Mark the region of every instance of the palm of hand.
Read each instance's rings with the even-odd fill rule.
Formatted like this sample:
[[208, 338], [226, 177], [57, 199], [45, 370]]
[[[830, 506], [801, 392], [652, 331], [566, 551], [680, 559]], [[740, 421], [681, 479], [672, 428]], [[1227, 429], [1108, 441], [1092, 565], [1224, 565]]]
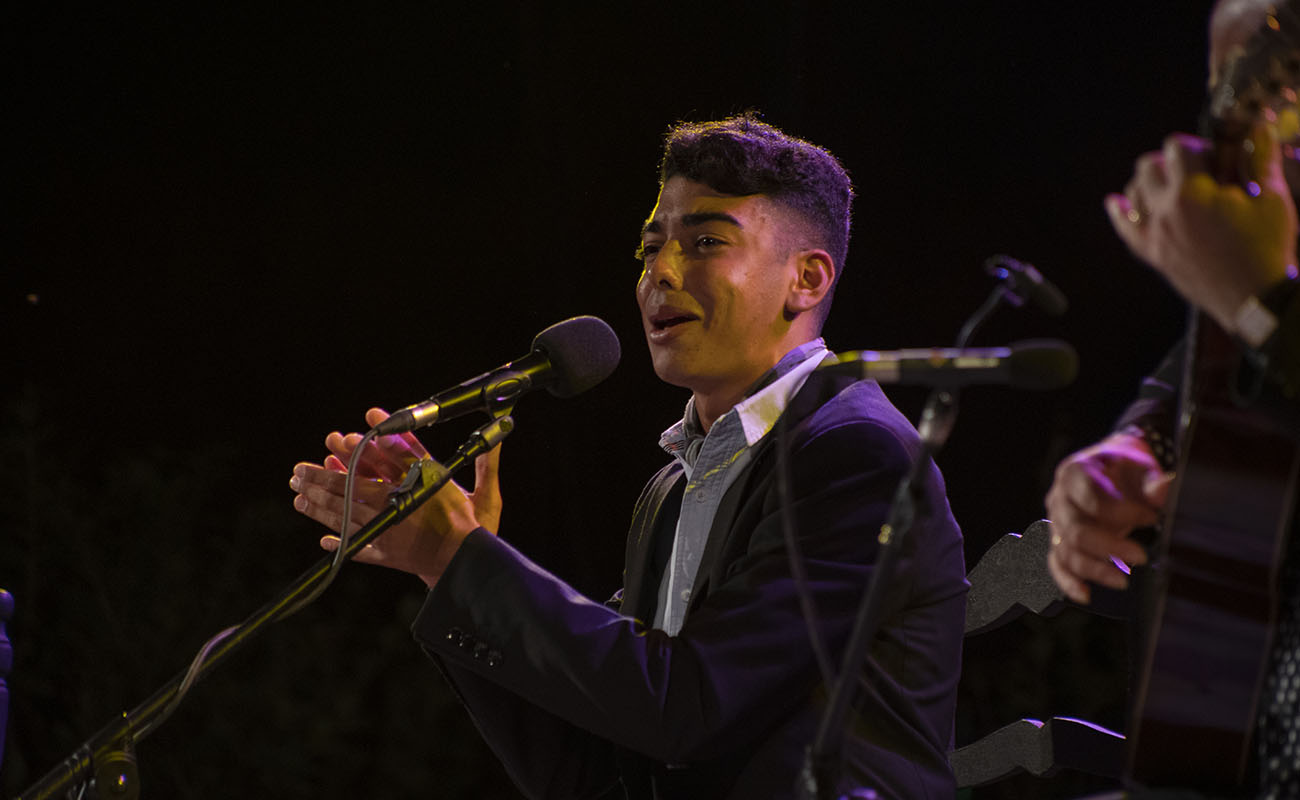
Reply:
[[[499, 448], [476, 460], [476, 490], [470, 494], [452, 480], [402, 522], [392, 527], [356, 555], [355, 560], [389, 567], [416, 574], [432, 587], [467, 534], [479, 526], [496, 533], [501, 511], [501, 501], [496, 476]], [[391, 487], [401, 483], [411, 466], [430, 455], [411, 434], [384, 437], [368, 443], [357, 462], [351, 529], [371, 520], [388, 501]], [[324, 469], [336, 474], [336, 484], [341, 486], [346, 467], [361, 439], [359, 434], [341, 435], [333, 432], [325, 441], [331, 455], [325, 460]], [[388, 417], [387, 412], [372, 408], [365, 416], [372, 427]], [[337, 548], [338, 538], [333, 536], [322, 539], [322, 545], [329, 549]]]

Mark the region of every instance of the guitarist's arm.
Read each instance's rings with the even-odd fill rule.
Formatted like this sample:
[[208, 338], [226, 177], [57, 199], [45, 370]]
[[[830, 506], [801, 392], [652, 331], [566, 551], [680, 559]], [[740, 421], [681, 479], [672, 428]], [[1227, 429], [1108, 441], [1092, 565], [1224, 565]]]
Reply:
[[1127, 432], [1139, 437], [1166, 471], [1172, 471], [1176, 464], [1175, 433], [1178, 402], [1184, 371], [1184, 359], [1186, 351], [1186, 340], [1180, 339], [1152, 374], [1143, 379], [1137, 396], [1119, 417], [1113, 428], [1114, 433]]
[[[1274, 131], [1262, 125], [1254, 131], [1255, 174], [1261, 176], [1253, 196], [1238, 186], [1219, 184], [1210, 177], [1205, 160], [1206, 143], [1193, 137], [1171, 136], [1162, 152], [1141, 156], [1124, 194], [1108, 196], [1105, 205], [1116, 230], [1133, 252], [1163, 274], [1183, 297], [1210, 315], [1243, 343], [1243, 382], [1255, 371], [1254, 392], [1243, 393], [1243, 399], [1298, 431], [1300, 414], [1297, 374], [1300, 370], [1300, 312], [1295, 285], [1296, 213]], [[1059, 465], [1045, 502], [1055, 529], [1048, 567], [1064, 592], [1077, 602], [1088, 602], [1090, 581], [1114, 588], [1127, 586], [1127, 577], [1112, 559], [1132, 565], [1146, 562], [1146, 552], [1129, 537], [1134, 529], [1156, 524], [1170, 484], [1164, 448], [1169, 444], [1182, 354], [1177, 347], [1157, 373], [1144, 382], [1142, 394], [1121, 419], [1121, 428], [1106, 439], [1067, 458]]]

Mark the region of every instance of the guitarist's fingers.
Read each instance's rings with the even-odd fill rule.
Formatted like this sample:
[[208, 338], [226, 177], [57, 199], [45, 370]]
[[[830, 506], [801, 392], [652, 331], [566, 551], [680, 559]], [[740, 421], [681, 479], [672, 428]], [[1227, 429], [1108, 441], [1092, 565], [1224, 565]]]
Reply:
[[1143, 213], [1133, 205], [1131, 199], [1123, 194], [1110, 194], [1105, 197], [1104, 208], [1114, 231], [1130, 250], [1135, 250], [1140, 233], [1139, 226], [1144, 220]]
[[[1094, 506], [1088, 509], [1098, 522], [1125, 534], [1134, 529], [1158, 524], [1167, 491], [1167, 479], [1156, 460], [1135, 460], [1126, 456], [1092, 466], [1093, 496]], [[1164, 480], [1164, 490], [1159, 489]]]
[[1130, 565], [1146, 564], [1148, 558], [1144, 548], [1128, 536], [1131, 529], [1119, 528], [1083, 513], [1078, 508], [1062, 508], [1058, 506], [1052, 519], [1053, 527], [1053, 547], [1069, 553], [1078, 553], [1087, 558], [1109, 562], [1113, 556]]
[[1164, 179], [1174, 186], [1181, 186], [1190, 174], [1208, 172], [1210, 167], [1209, 158], [1209, 145], [1205, 140], [1187, 134], [1175, 133], [1165, 139], [1162, 150], [1164, 169]]
[[1166, 503], [1171, 485], [1176, 477], [1173, 472], [1149, 475], [1144, 481], [1142, 487], [1142, 494], [1153, 507], [1162, 508]]
[[1126, 193], [1129, 197], [1147, 201], [1149, 211], [1155, 198], [1163, 192], [1170, 182], [1169, 169], [1167, 162], [1167, 151], [1156, 151], [1143, 154], [1136, 161], [1133, 178], [1126, 188]]
[[[1077, 548], [1068, 546], [1063, 542], [1052, 548], [1049, 554], [1049, 566], [1054, 561], [1058, 568], [1053, 574], [1054, 578], [1058, 572], [1067, 577], [1067, 585], [1077, 581], [1089, 581], [1113, 589], [1122, 590], [1128, 587], [1128, 574], [1107, 554], [1100, 555]], [[1062, 584], [1062, 590], [1066, 591], [1066, 586]]]
[[[1089, 512], [1088, 508], [1075, 502], [1069, 493], [1068, 480], [1059, 476], [1049, 493], [1045, 502], [1053, 527], [1053, 552], [1079, 553], [1085, 558], [1108, 561], [1112, 555], [1131, 565], [1147, 563], [1147, 555], [1142, 546], [1128, 537], [1134, 526], [1124, 522], [1116, 524], [1113, 506], [1120, 505], [1137, 506], [1128, 512], [1129, 518], [1140, 518], [1144, 510], [1150, 513], [1153, 523], [1155, 514], [1143, 506], [1112, 498], [1105, 502], [1091, 502], [1087, 506], [1113, 512], [1106, 516], [1098, 516]], [[1087, 498], [1095, 500], [1094, 492], [1090, 489], [1081, 493]]]
[[[1295, 130], [1288, 130], [1289, 136], [1283, 136], [1278, 124], [1261, 123], [1255, 126], [1250, 135], [1250, 156], [1252, 173], [1260, 182], [1265, 183], [1276, 192], [1287, 192], [1287, 184], [1282, 168], [1280, 138], [1292, 138], [1295, 134]], [[1287, 121], [1286, 128], [1295, 127], [1294, 111], [1288, 116], [1282, 116]]]
[[1090, 600], [1090, 588], [1086, 582], [1065, 569], [1057, 554], [1057, 549], [1053, 548], [1048, 557], [1048, 569], [1053, 579], [1057, 585], [1067, 597], [1079, 604], [1088, 604]]
[[1133, 529], [1157, 524], [1159, 515], [1155, 506], [1150, 504], [1142, 489], [1148, 471], [1144, 465], [1114, 461], [1109, 463], [1095, 458], [1067, 460], [1057, 472], [1056, 479], [1048, 495], [1048, 512], [1066, 516], [1062, 523], [1099, 525], [1112, 529], [1115, 534], [1126, 535]]

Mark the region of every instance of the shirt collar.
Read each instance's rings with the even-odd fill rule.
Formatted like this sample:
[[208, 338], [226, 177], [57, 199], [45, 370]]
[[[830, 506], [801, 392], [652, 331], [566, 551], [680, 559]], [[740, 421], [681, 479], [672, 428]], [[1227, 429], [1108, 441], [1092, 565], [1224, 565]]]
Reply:
[[[829, 352], [822, 338], [817, 338], [796, 347], [784, 355], [773, 368], [764, 373], [746, 392], [746, 397], [726, 412], [715, 422], [715, 426], [730, 418], [735, 417], [742, 427], [747, 444], [751, 446], [771, 429], [795, 392]], [[706, 435], [701, 426], [692, 396], [687, 401], [683, 418], [662, 433], [659, 444], [670, 454], [682, 459], [688, 465], [692, 464]]]

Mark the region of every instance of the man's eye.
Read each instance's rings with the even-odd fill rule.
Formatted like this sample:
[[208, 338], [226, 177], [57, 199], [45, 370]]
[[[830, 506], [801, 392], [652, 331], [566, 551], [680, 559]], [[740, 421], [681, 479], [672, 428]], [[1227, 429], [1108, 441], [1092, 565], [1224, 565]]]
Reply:
[[642, 243], [638, 248], [636, 252], [636, 256], [638, 260], [645, 261], [650, 259], [659, 252], [661, 246], [658, 244], [646, 243]]
[[717, 246], [722, 244], [721, 240], [708, 235], [704, 235], [697, 238], [695, 243], [697, 248], [705, 249]]

